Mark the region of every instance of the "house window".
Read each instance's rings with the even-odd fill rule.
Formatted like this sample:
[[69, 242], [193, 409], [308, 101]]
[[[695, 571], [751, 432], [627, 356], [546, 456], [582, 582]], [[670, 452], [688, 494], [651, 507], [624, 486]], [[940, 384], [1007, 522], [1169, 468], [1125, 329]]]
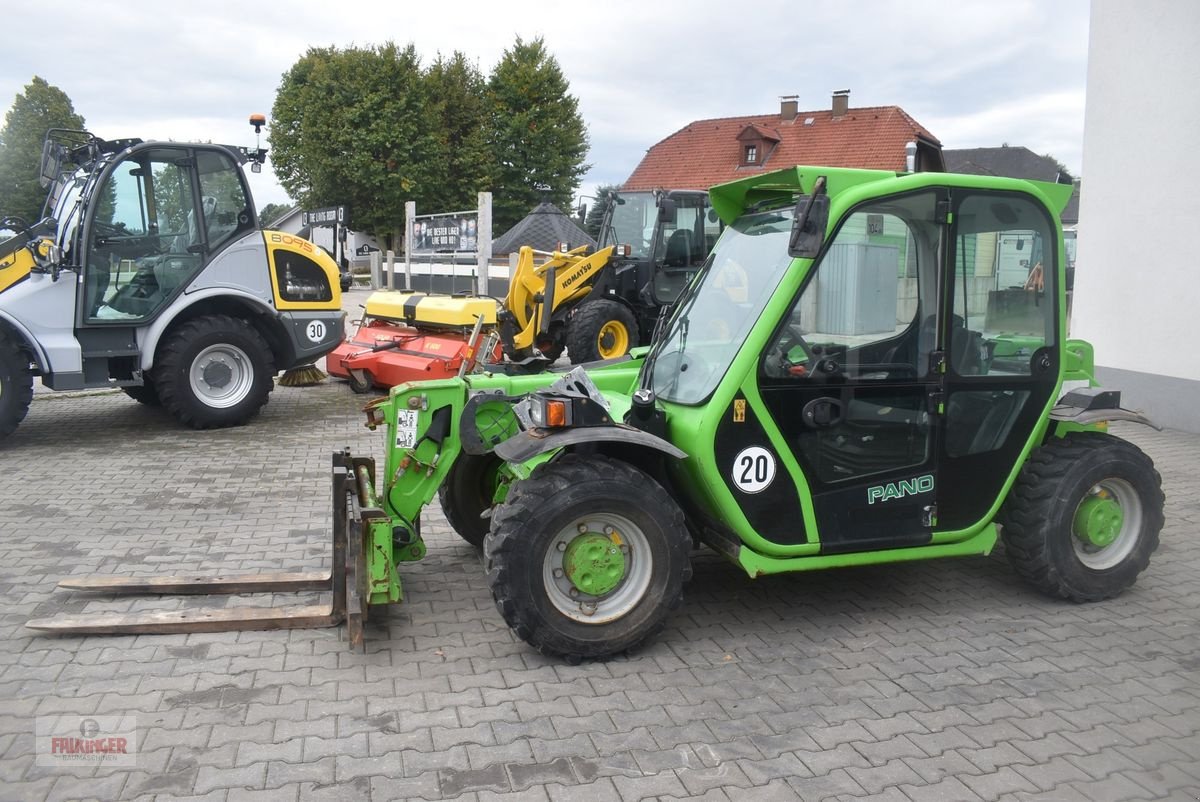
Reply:
[[744, 160], [746, 164], [755, 164], [757, 161], [757, 146], [753, 144], [745, 146], [745, 158]]

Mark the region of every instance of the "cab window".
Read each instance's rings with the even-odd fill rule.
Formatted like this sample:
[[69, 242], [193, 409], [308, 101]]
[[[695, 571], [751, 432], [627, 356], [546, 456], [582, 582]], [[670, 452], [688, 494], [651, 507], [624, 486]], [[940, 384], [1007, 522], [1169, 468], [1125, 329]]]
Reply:
[[940, 228], [935, 218], [936, 197], [932, 192], [881, 200], [860, 208], [847, 217], [813, 269], [800, 294], [768, 348], [761, 364], [761, 374], [770, 379], [802, 381], [835, 377], [871, 381], [912, 380], [925, 377], [930, 369], [928, 356], [936, 342], [936, 265]]

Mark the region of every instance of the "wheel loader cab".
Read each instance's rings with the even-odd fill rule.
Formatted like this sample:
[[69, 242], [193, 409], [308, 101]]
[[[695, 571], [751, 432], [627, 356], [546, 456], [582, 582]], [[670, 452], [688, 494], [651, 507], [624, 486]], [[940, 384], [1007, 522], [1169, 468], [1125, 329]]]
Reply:
[[601, 233], [601, 247], [608, 245], [630, 245], [629, 261], [636, 265], [638, 287], [646, 288], [647, 300], [658, 306], [671, 304], [677, 299], [689, 280], [704, 263], [722, 228], [719, 218], [711, 214], [706, 192], [680, 190], [668, 192], [622, 192], [611, 208], [611, 217]]
[[84, 291], [80, 307], [80, 325], [139, 324], [154, 317], [177, 296], [222, 247], [255, 227], [255, 218], [238, 164], [230, 155], [218, 149], [159, 145], [135, 149], [104, 171], [84, 230]]
[[[788, 256], [794, 199], [734, 220], [659, 343], [652, 364], [652, 389], [669, 407], [673, 441], [698, 458], [676, 467], [694, 474], [707, 462], [719, 475], [690, 475], [684, 485], [706, 489], [698, 507], [735, 526], [741, 540], [764, 554], [783, 557], [913, 547], [968, 539], [993, 517], [1004, 487], [1044, 428], [1044, 417], [1060, 381], [1059, 310], [1053, 285], [1015, 297], [998, 283], [998, 243], [1020, 236], [1050, 282], [1058, 275], [1056, 228], [1045, 207], [1032, 195], [943, 184], [926, 175], [898, 186], [893, 174], [890, 193], [876, 197], [865, 191], [834, 194], [828, 231], [816, 260]], [[738, 277], [738, 293], [731, 292], [730, 276]]]

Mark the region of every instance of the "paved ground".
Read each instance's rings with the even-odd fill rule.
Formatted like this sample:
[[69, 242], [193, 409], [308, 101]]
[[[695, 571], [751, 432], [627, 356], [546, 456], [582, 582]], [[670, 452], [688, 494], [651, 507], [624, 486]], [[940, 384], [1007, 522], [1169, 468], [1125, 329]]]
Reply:
[[[1121, 428], [1156, 458], [1168, 491], [1168, 521], [1156, 559], [1133, 591], [1109, 603], [1085, 606], [1047, 601], [1021, 585], [1001, 556], [754, 580], [709, 554], [699, 554], [685, 605], [653, 643], [634, 656], [573, 667], [540, 657], [511, 635], [492, 605], [477, 557], [431, 509], [424, 521], [430, 556], [402, 571], [408, 600], [369, 625], [366, 654], [348, 652], [339, 630], [173, 636], [58, 638], [32, 635], [21, 627], [27, 618], [69, 611], [125, 610], [131, 604], [50, 590], [61, 576], [93, 572], [148, 574], [190, 570], [318, 569], [327, 555], [329, 453], [344, 446], [379, 454], [381, 437], [361, 428], [360, 397], [332, 381], [314, 389], [278, 389], [262, 416], [244, 428], [206, 433], [181, 430], [165, 414], [111, 393], [79, 398], [38, 396], [24, 425], [0, 450], [0, 799], [150, 798], [255, 799], [621, 799], [702, 797], [706, 799], [1194, 799], [1200, 796], [1200, 553], [1194, 544], [1200, 519], [1200, 436]], [[35, 718], [58, 713], [84, 716], [137, 715], [138, 757], [134, 769], [54, 768], [35, 764]], [[139, 610], [175, 606], [168, 600], [137, 602]]]

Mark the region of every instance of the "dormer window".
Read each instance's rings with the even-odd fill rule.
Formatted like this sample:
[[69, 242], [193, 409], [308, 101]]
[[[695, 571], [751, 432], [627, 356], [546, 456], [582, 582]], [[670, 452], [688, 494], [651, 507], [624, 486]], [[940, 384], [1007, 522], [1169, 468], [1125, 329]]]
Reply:
[[751, 124], [744, 127], [737, 137], [740, 155], [739, 167], [761, 169], [771, 157], [773, 150], [780, 140], [778, 133], [761, 125]]

